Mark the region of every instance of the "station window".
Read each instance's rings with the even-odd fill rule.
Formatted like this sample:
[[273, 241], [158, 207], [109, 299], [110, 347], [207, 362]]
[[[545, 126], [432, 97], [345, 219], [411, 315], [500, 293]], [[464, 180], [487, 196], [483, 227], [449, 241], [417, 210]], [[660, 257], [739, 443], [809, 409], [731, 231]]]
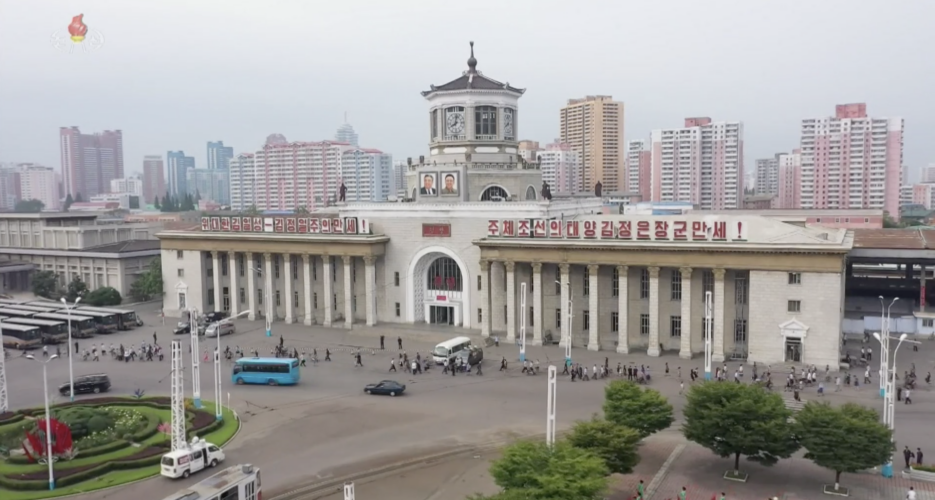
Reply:
[[482, 308], [478, 308], [477, 313], [478, 322], [481, 323], [483, 322], [483, 315]]
[[589, 310], [584, 310], [583, 313], [583, 324], [582, 328], [585, 330], [588, 330], [590, 326], [590, 323]]
[[788, 303], [787, 308], [788, 312], [795, 312], [793, 313], [801, 312], [801, 301], [797, 300], [789, 300]]
[[788, 284], [793, 285], [797, 285], [801, 284], [801, 273], [795, 273], [792, 272], [788, 273]]
[[555, 311], [555, 327], [557, 328], [561, 328], [562, 321], [561, 323], [562, 316], [561, 313], [561, 308], [557, 308]]
[[398, 272], [394, 272], [394, 286], [399, 287], [400, 285], [400, 273]]
[[680, 315], [674, 315], [670, 317], [670, 336], [680, 338], [682, 333], [681, 330], [682, 323], [682, 319]]
[[650, 279], [648, 269], [644, 268], [641, 270], [640, 285], [640, 299], [649, 299]]
[[184, 277], [184, 269], [181, 269], [181, 268], [177, 270], [177, 276], [180, 277]]
[[923, 319], [922, 322], [922, 326], [926, 328], [932, 328], [935, 324], [935, 319], [927, 318], [929, 319]]
[[583, 276], [583, 294], [584, 296], [588, 296], [590, 292], [590, 278], [589, 273], [585, 273]]
[[178, 259], [182, 259], [184, 256], [184, 251], [182, 250], [177, 250], [177, 257]]
[[640, 335], [649, 335], [650, 325], [650, 314], [640, 314]]
[[611, 332], [618, 332], [619, 330], [619, 313], [617, 312], [612, 312], [611, 315]]
[[619, 272], [616, 266], [613, 270], [613, 277], [611, 287], [612, 285], [612, 296], [616, 298], [619, 294]]

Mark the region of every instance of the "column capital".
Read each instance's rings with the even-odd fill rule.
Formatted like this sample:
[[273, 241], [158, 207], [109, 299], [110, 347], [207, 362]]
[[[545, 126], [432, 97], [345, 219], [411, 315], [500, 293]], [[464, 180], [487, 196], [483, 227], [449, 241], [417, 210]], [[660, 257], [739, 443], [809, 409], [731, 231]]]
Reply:
[[625, 276], [628, 272], [629, 266], [625, 265], [618, 265], [617, 264], [616, 269], [618, 273], [618, 276]]
[[271, 260], [272, 256], [272, 253], [266, 252], [264, 252], [263, 255], [265, 260]]
[[485, 272], [489, 271], [491, 261], [487, 259], [481, 259], [480, 261], [480, 265], [481, 271]]
[[726, 272], [726, 270], [722, 268], [716, 268], [714, 269], [713, 270], [713, 274], [716, 280], [723, 280], [725, 276]]
[[682, 279], [690, 279], [694, 270], [690, 267], [683, 267], [679, 269], [681, 274]]
[[531, 265], [534, 273], [541, 273], [542, 266], [542, 262], [533, 262]]
[[596, 264], [592, 264], [587, 266], [588, 271], [590, 275], [594, 275], [598, 273], [599, 269], [600, 266]]
[[231, 251], [227, 251], [227, 254], [231, 257], [235, 256], [237, 252], [233, 250], [229, 250]]
[[303, 253], [302, 256], [302, 258], [305, 264], [308, 264], [309, 260], [310, 262], [311, 255], [308, 253]]
[[349, 255], [342, 255], [341, 257], [344, 264], [349, 266], [353, 257]]
[[321, 258], [324, 260], [322, 261], [326, 261], [330, 259], [330, 254], [326, 253], [323, 253], [321, 256]]
[[376, 259], [377, 258], [371, 255], [367, 255], [369, 256], [364, 256], [363, 258], [365, 265], [370, 266], [374, 265]]
[[566, 263], [560, 263], [559, 266], [560, 272], [563, 274], [567, 274], [570, 270], [570, 264]]
[[650, 276], [652, 278], [658, 278], [660, 270], [660, 267], [655, 266], [651, 266], [647, 268]]
[[515, 262], [513, 261], [507, 261], [503, 263], [507, 272], [514, 272], [515, 268]]
[[211, 250], [210, 253], [213, 259], [217, 259], [219, 256], [219, 252], [216, 250]]
[[252, 260], [253, 254], [253, 252], [248, 251], [243, 253], [245, 254], [245, 255], [248, 260]]

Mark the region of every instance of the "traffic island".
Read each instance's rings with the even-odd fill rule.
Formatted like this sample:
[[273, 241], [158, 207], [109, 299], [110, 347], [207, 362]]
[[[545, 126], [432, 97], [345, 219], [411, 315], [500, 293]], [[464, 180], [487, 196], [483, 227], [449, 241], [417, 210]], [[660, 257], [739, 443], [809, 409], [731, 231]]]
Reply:
[[746, 483], [748, 479], [748, 474], [738, 470], [732, 470], [725, 472], [723, 478], [727, 480], [732, 481], [743, 483]]
[[[103, 397], [64, 403], [52, 407], [53, 465], [54, 489], [50, 489], [49, 475], [45, 447], [45, 410], [41, 408], [25, 409], [14, 412], [0, 423], [0, 497], [4, 500], [32, 500], [76, 494], [141, 480], [159, 473], [161, 457], [170, 449], [170, 399], [165, 397]], [[205, 402], [203, 409], [195, 409], [189, 401], [186, 405], [187, 440], [197, 437], [221, 446], [227, 443], [239, 430], [240, 423], [235, 413], [223, 408], [222, 420], [216, 418], [213, 404]]]
[[829, 495], [847, 497], [849, 496], [849, 489], [845, 487], [838, 485], [828, 484], [823, 486], [823, 494]]

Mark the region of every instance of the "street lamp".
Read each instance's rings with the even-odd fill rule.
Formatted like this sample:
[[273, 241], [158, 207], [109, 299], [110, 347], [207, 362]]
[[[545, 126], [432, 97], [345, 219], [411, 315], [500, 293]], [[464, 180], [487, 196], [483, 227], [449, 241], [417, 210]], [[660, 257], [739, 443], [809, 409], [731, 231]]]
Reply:
[[70, 401], [74, 402], [74, 387], [73, 364], [73, 356], [79, 354], [76, 352], [72, 353], [73, 344], [72, 339], [71, 311], [76, 308], [81, 299], [80, 296], [75, 299], [74, 303], [70, 307], [64, 296], [60, 299], [62, 304], [65, 305], [68, 327], [68, 345], [67, 349], [69, 353], [68, 359], [69, 363], [69, 387]]
[[191, 352], [193, 389], [193, 405], [198, 409], [202, 408], [202, 404], [200, 390], [200, 378], [199, 347], [199, 328], [197, 318], [197, 309], [189, 308], [189, 315], [190, 345]]
[[[266, 282], [264, 285], [264, 300], [266, 307], [265, 321], [266, 329], [266, 337], [272, 337], [271, 326], [272, 317], [271, 304], [271, 292], [269, 289], [269, 283], [264, 280]], [[262, 267], [247, 266], [249, 270], [256, 273], [262, 277]]]
[[59, 356], [54, 354], [44, 361], [37, 360], [33, 355], [26, 355], [27, 359], [40, 362], [42, 365], [43, 373], [44, 395], [46, 430], [45, 435], [47, 459], [49, 474], [49, 490], [55, 490], [55, 482], [53, 470], [52, 443], [51, 426], [51, 416], [48, 392], [47, 371], [47, 364]]
[[525, 362], [526, 358], [526, 284], [524, 281], [521, 285], [521, 312], [520, 310], [521, 318], [521, 340], [519, 358], [520, 362]]
[[891, 302], [888, 308], [886, 305], [882, 294], [879, 298], [881, 302], [881, 329], [879, 337], [875, 332], [874, 337], [881, 341], [880, 366], [880, 370], [879, 374], [880, 380], [880, 394], [881, 398], [886, 398], [886, 375], [888, 372], [889, 346], [888, 342], [884, 342], [879, 338], [889, 339], [890, 331], [890, 314], [892, 306], [900, 299], [896, 296]]
[[547, 405], [547, 421], [546, 438], [547, 444], [551, 449], [554, 445], [555, 441], [556, 415], [556, 401], [557, 379], [557, 367], [550, 365], [548, 369], [548, 382]]
[[[570, 281], [564, 285], [568, 287], [568, 316], [567, 320], [563, 326], [564, 333], [563, 337], [565, 341], [565, 361], [566, 365], [571, 365], [572, 326], [573, 316], [573, 295]], [[556, 280], [554, 281], [561, 286], [563, 285], [560, 281]]]
[[[897, 345], [893, 352], [892, 369], [885, 374], [886, 384], [886, 389], [884, 395], [884, 410], [883, 414], [884, 422], [891, 431], [891, 439], [895, 440], [895, 426], [894, 422], [895, 412], [895, 389], [896, 357], [898, 350], [902, 343], [906, 340], [907, 334], [904, 333], [899, 336]], [[883, 466], [881, 471], [883, 476], [889, 478], [893, 477], [893, 461], [891, 456], [889, 461]], [[873, 336], [883, 344], [888, 344], [890, 338], [875, 332]], [[889, 365], [888, 359], [886, 364]]]
[[251, 311], [244, 311], [227, 319], [216, 321], [215, 332], [217, 339], [217, 344], [214, 359], [215, 382], [216, 408], [216, 419], [220, 421], [223, 417], [222, 408], [222, 389], [221, 366], [220, 358], [221, 348], [221, 344], [220, 340], [221, 334], [221, 324], [225, 324], [230, 322], [249, 313]]
[[713, 359], [712, 338], [713, 323], [712, 310], [712, 291], [705, 291], [705, 328], [704, 356], [705, 380], [711, 380], [712, 376], [712, 363]]
[[[9, 408], [7, 389], [5, 365], [6, 352], [1, 340], [0, 342], [0, 413], [6, 413]], [[0, 318], [0, 340], [2, 339], [2, 318]]]

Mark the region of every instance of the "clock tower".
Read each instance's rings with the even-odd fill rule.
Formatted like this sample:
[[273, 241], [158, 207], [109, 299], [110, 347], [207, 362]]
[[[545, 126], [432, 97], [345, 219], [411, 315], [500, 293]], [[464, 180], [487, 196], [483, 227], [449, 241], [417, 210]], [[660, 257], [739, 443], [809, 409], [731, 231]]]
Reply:
[[[410, 163], [408, 181], [409, 192], [416, 201], [438, 201], [446, 195], [467, 201], [503, 201], [536, 199], [541, 179], [537, 164], [526, 164], [518, 155], [518, 100], [526, 91], [486, 76], [477, 69], [478, 62], [474, 54], [474, 43], [470, 41], [470, 55], [467, 61], [467, 70], [459, 77], [442, 85], [433, 85], [421, 94], [429, 102], [429, 156]], [[533, 186], [532, 194], [527, 193], [528, 186]]]

